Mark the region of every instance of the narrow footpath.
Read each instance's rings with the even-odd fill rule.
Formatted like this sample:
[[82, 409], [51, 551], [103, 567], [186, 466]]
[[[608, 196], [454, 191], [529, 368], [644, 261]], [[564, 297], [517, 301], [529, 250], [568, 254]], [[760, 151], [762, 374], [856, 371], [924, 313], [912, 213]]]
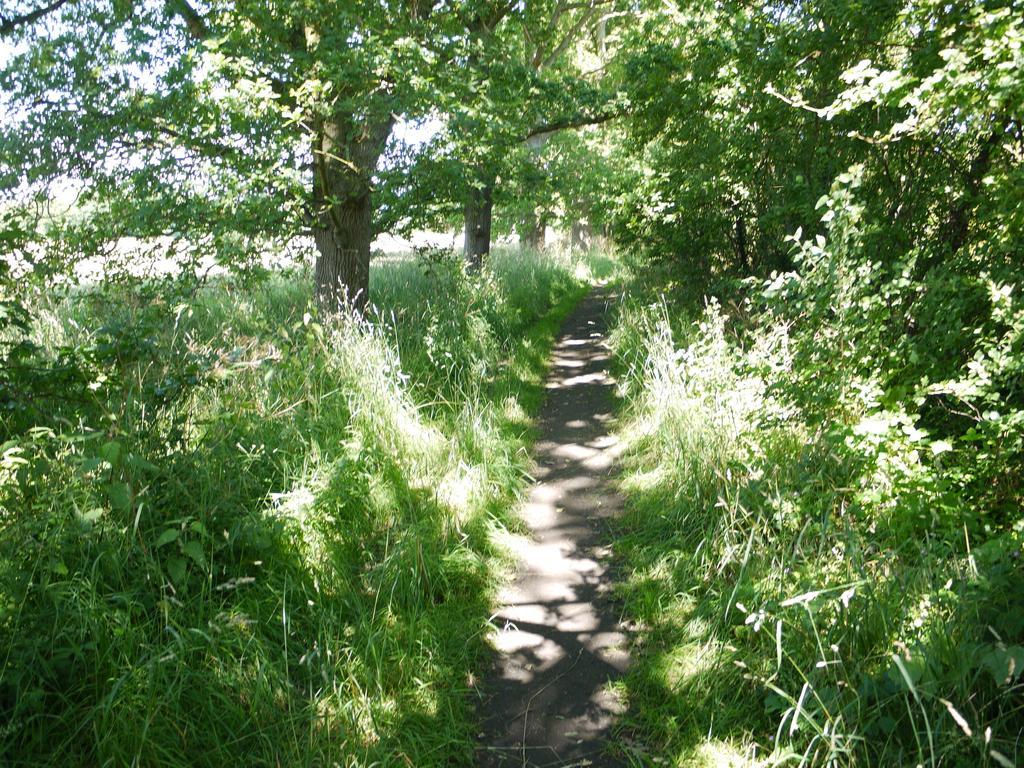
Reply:
[[617, 607], [609, 598], [610, 577], [607, 564], [607, 520], [620, 512], [623, 504], [610, 479], [618, 453], [616, 441], [608, 432], [614, 404], [613, 383], [607, 371], [610, 357], [605, 340], [607, 306], [612, 294], [600, 289], [586, 297], [564, 323], [546, 385], [548, 397], [539, 417], [540, 435], [535, 448], [536, 482], [522, 513], [532, 535], [516, 548], [521, 562], [516, 580], [501, 594], [503, 607], [496, 617], [498, 659], [485, 685], [481, 713], [484, 724], [478, 742], [478, 761], [483, 768], [522, 766], [545, 768], [577, 766], [612, 768], [626, 763], [605, 753], [606, 739], [623, 706], [609, 690], [609, 683], [619, 678], [628, 666], [627, 639]]

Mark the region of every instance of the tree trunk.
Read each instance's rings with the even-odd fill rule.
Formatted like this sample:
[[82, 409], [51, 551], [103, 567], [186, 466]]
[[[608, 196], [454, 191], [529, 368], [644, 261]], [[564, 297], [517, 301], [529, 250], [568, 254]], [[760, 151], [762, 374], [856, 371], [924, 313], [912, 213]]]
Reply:
[[947, 227], [949, 238], [949, 255], [956, 255], [967, 242], [973, 213], [973, 207], [977, 202], [982, 181], [991, 168], [994, 153], [1004, 138], [1009, 124], [1009, 119], [997, 119], [997, 126], [982, 144], [977, 155], [973, 158], [965, 177], [965, 190], [949, 211]]
[[464, 244], [464, 256], [467, 267], [471, 270], [478, 271], [481, 267], [485, 258], [489, 255], [491, 243], [491, 230], [493, 203], [493, 182], [488, 182], [481, 187], [471, 186], [468, 198], [464, 210], [465, 237]]
[[525, 215], [520, 230], [520, 245], [525, 248], [538, 251], [544, 250], [545, 244], [545, 224], [544, 219], [531, 212]]
[[362, 314], [368, 302], [370, 249], [372, 238], [372, 205], [369, 191], [360, 197], [331, 206], [330, 215], [322, 217], [322, 225], [314, 228], [313, 235], [318, 251], [314, 277], [317, 304], [327, 312], [336, 313], [349, 306]]
[[393, 125], [392, 116], [356, 123], [350, 115], [338, 115], [318, 123], [313, 142], [314, 179], [312, 194], [314, 213], [312, 232], [318, 253], [314, 274], [316, 303], [326, 313], [336, 313], [348, 306], [362, 313], [367, 305], [369, 296], [369, 269], [373, 211], [371, 180]]
[[[544, 147], [550, 137], [550, 133], [531, 135], [525, 140], [529, 151], [529, 170], [527, 174], [527, 188], [526, 193], [529, 199], [533, 200], [535, 206], [543, 194], [546, 171], [540, 162], [540, 157]], [[543, 216], [537, 214], [536, 207], [524, 214], [519, 231], [521, 247], [539, 251], [543, 250], [545, 246], [545, 230], [546, 222]]]
[[745, 219], [741, 213], [737, 212], [735, 220], [735, 228], [736, 248], [737, 256], [741, 269], [747, 274], [751, 274], [751, 267], [747, 244], [747, 236]]
[[591, 246], [593, 233], [590, 223], [586, 220], [574, 222], [571, 228], [571, 250], [587, 251]]
[[950, 206], [946, 221], [946, 230], [948, 246], [946, 249], [935, 248], [922, 255], [916, 266], [916, 274], [920, 280], [930, 270], [939, 265], [944, 258], [948, 259], [954, 257], [967, 244], [984, 177], [989, 173], [996, 153], [1005, 137], [1011, 123], [1010, 119], [996, 114], [993, 118], [995, 124], [993, 130], [982, 142], [969, 167], [963, 175], [964, 187], [960, 194]]

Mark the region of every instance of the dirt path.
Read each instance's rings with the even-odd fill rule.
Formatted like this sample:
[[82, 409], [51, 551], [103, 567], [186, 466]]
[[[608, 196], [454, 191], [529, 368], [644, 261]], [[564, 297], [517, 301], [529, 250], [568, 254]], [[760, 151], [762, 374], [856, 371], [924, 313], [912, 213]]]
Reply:
[[624, 762], [603, 754], [604, 742], [621, 708], [607, 688], [627, 667], [626, 635], [619, 623], [619, 612], [606, 596], [610, 578], [605, 562], [606, 520], [620, 511], [622, 503], [609, 478], [617, 453], [616, 442], [607, 432], [613, 409], [613, 383], [607, 372], [609, 354], [605, 344], [607, 292], [598, 291], [585, 298], [563, 325], [562, 335], [556, 345], [547, 384], [548, 398], [540, 416], [540, 438], [536, 444], [537, 482], [522, 513], [534, 536], [519, 545], [520, 569], [517, 578], [502, 594], [503, 608], [496, 617], [498, 660], [485, 687], [487, 694], [481, 705], [484, 727], [479, 739], [478, 758], [482, 767], [624, 766]]

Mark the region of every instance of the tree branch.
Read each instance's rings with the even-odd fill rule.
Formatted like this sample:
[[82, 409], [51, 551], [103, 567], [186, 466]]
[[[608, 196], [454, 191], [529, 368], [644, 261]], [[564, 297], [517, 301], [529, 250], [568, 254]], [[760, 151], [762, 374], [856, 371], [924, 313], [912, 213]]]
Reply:
[[14, 33], [18, 28], [35, 22], [59, 9], [66, 4], [69, 0], [55, 0], [47, 5], [19, 16], [8, 18], [0, 17], [0, 38], [8, 36]]
[[625, 109], [620, 108], [609, 112], [604, 112], [594, 115], [587, 115], [579, 114], [562, 118], [548, 123], [536, 126], [530, 130], [526, 137], [527, 140], [544, 134], [556, 132], [562, 130], [578, 128], [590, 125], [598, 125], [629, 114]]
[[465, 27], [472, 37], [482, 37], [491, 35], [497, 26], [516, 6], [515, 0], [507, 0], [489, 9], [477, 11], [469, 20], [465, 22]]
[[188, 0], [167, 0], [166, 5], [172, 14], [179, 16], [184, 22], [187, 29], [191, 36], [198, 40], [205, 40], [209, 35], [209, 29], [203, 17], [189, 4]]
[[550, 53], [539, 62], [537, 68], [538, 71], [551, 65], [572, 43], [576, 41], [577, 36], [590, 20], [596, 16], [596, 7], [591, 7], [581, 13], [578, 19], [566, 33], [561, 42], [555, 45]]
[[[209, 38], [210, 30], [206, 21], [187, 0], [166, 0], [166, 7], [171, 13], [182, 19], [191, 37], [198, 41], [203, 41]], [[277, 77], [268, 76], [271, 88], [279, 97], [282, 102], [294, 107], [295, 102], [292, 96], [289, 83]], [[305, 41], [300, 32], [296, 33], [301, 41]], [[302, 44], [294, 41], [297, 47]]]

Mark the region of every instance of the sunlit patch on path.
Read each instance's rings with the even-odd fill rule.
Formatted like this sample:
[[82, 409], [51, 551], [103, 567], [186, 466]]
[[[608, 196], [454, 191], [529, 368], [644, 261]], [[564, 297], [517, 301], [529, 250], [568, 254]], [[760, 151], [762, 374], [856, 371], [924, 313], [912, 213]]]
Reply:
[[567, 320], [555, 349], [547, 385], [548, 397], [540, 417], [541, 436], [536, 445], [537, 480], [522, 513], [533, 534], [516, 545], [520, 563], [517, 579], [502, 593], [503, 607], [494, 619], [498, 660], [485, 688], [478, 753], [481, 766], [618, 766], [624, 763], [605, 753], [605, 742], [622, 706], [608, 686], [628, 667], [627, 636], [619, 621], [619, 611], [607, 595], [610, 579], [606, 563], [607, 519], [620, 511], [622, 502], [612, 485], [610, 475], [619, 447], [609, 432], [613, 403], [613, 383], [607, 372], [609, 356], [604, 340], [607, 294], [597, 292], [586, 298]]

